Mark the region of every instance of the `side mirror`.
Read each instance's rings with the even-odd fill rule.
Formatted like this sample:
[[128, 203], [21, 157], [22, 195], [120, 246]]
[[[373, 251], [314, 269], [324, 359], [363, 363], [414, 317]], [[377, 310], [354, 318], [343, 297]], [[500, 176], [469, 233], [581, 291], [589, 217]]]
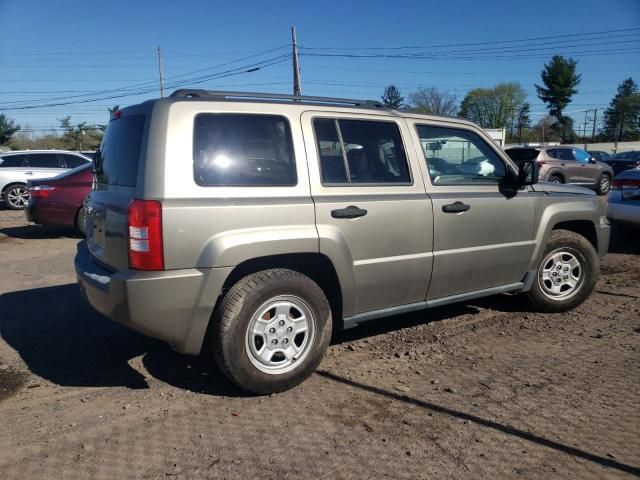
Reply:
[[536, 160], [525, 160], [518, 163], [518, 185], [521, 187], [538, 183], [539, 179], [539, 166]]
[[589, 158], [589, 163], [595, 164], [597, 160], [592, 156], [590, 157]]

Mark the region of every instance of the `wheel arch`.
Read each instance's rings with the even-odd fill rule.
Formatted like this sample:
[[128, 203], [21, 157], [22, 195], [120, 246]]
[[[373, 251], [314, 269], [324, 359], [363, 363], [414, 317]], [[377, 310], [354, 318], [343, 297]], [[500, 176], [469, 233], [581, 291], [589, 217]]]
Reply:
[[250, 274], [269, 269], [282, 268], [293, 270], [309, 277], [322, 289], [330, 304], [334, 320], [342, 318], [342, 302], [343, 294], [338, 274], [331, 260], [322, 253], [314, 252], [298, 253], [271, 255], [253, 258], [246, 260], [234, 267], [226, 279], [222, 288], [221, 297], [236, 283], [242, 278]]
[[552, 231], [562, 229], [572, 231], [584, 237], [592, 244], [596, 251], [598, 251], [599, 242], [596, 227], [598, 218], [597, 211], [591, 202], [563, 203], [548, 205], [542, 214], [536, 235], [536, 246], [533, 253], [531, 261], [527, 270], [536, 270], [539, 263], [546, 244], [549, 240]]

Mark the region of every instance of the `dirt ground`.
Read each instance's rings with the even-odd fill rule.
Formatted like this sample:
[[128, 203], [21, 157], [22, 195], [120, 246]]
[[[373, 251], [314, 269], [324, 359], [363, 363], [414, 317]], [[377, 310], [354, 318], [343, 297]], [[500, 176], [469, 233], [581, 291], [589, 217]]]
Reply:
[[640, 476], [640, 238], [623, 242], [616, 238], [602, 265], [602, 276], [592, 297], [572, 313], [552, 315], [530, 312], [519, 297], [504, 295], [451, 307], [389, 318], [339, 334], [317, 373], [293, 391], [265, 397], [246, 397], [226, 381], [207, 360], [173, 353], [169, 347], [102, 318], [84, 303], [75, 284], [72, 261], [78, 239], [69, 232], [25, 225], [23, 214], [2, 210], [0, 218], [0, 478], [112, 479], [117, 478], [316, 478], [579, 478], [631, 478]]

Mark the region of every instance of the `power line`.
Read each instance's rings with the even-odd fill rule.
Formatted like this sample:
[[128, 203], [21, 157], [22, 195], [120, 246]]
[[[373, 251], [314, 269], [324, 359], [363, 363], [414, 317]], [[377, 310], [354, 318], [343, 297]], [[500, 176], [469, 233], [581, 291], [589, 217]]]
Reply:
[[[93, 95], [98, 95], [135, 90], [139, 88], [149, 86], [155, 83], [155, 81], [148, 81], [124, 87], [74, 95], [69, 96], [55, 97], [47, 99], [33, 99], [14, 101], [4, 102], [4, 105], [17, 105], [37, 101], [42, 101], [51, 102], [59, 100], [66, 100], [74, 98], [81, 98]], [[235, 60], [210, 67], [203, 68], [171, 76], [164, 79], [165, 81], [169, 81], [195, 74], [216, 69], [246, 60], [267, 54], [281, 49], [285, 46], [280, 46], [275, 48], [270, 49], [245, 57], [240, 58]], [[200, 80], [203, 77], [199, 77], [194, 80]]]
[[[290, 60], [290, 54], [286, 54], [254, 64], [247, 65], [226, 71], [194, 78], [171, 83], [166, 85], [168, 89], [176, 88], [187, 84], [191, 85], [203, 83], [207, 81], [246, 73], [278, 64]], [[120, 93], [98, 98], [81, 99], [73, 101], [64, 101], [55, 103], [31, 105], [12, 106], [11, 108], [0, 108], [0, 110], [22, 110], [60, 106], [90, 103], [102, 100], [106, 100], [146, 94], [155, 91], [156, 87], [152, 87], [134, 92]]]
[[582, 33], [568, 34], [551, 36], [533, 37], [518, 39], [514, 39], [493, 41], [466, 43], [433, 45], [413, 46], [376, 47], [300, 47], [309, 50], [388, 50], [440, 48], [472, 46], [510, 43], [512, 43], [551, 39], [588, 36], [615, 33], [636, 31], [640, 31], [640, 28], [628, 28], [626, 29], [621, 29]]

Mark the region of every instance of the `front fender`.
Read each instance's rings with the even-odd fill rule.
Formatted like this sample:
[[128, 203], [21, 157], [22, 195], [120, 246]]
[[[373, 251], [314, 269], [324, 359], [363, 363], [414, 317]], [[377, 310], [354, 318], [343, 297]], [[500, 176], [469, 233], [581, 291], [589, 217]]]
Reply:
[[550, 195], [537, 199], [537, 204], [536, 209], [540, 212], [535, 239], [535, 246], [531, 261], [527, 270], [536, 270], [554, 227], [560, 223], [572, 221], [587, 221], [593, 224], [595, 229], [599, 224], [597, 200], [595, 196], [591, 196], [577, 197], [573, 199], [564, 198], [560, 200]]

